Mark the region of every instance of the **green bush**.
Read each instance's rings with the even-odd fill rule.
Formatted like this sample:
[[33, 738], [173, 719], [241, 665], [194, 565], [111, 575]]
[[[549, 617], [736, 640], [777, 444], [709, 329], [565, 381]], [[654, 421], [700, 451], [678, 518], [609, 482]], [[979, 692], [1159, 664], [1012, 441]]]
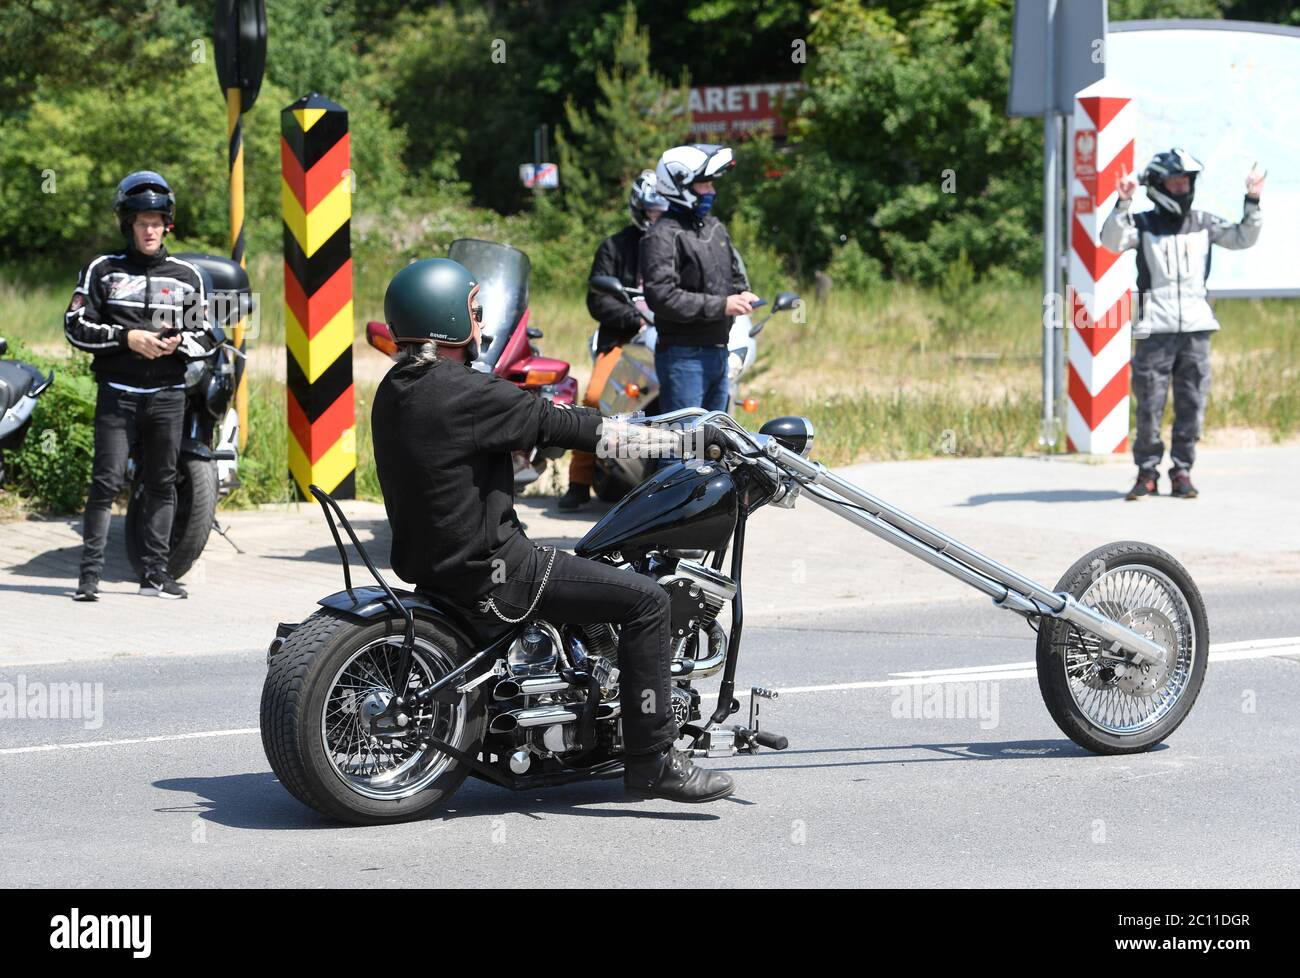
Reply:
[[41, 509], [59, 513], [75, 513], [81, 509], [85, 501], [91, 478], [94, 442], [93, 426], [97, 393], [97, 385], [89, 370], [90, 357], [78, 354], [57, 358], [39, 356], [15, 343], [10, 356], [30, 363], [45, 372], [54, 369], [55, 381], [38, 400], [24, 445], [16, 452], [6, 453], [6, 482]]
[[864, 291], [880, 283], [883, 278], [883, 266], [879, 259], [865, 253], [859, 243], [853, 238], [835, 249], [826, 270], [835, 285], [859, 291]]

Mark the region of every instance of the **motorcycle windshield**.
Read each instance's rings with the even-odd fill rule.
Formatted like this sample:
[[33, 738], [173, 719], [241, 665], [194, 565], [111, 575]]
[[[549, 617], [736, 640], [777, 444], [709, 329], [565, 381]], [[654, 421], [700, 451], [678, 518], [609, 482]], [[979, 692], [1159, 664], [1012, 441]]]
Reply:
[[513, 331], [528, 305], [529, 295], [530, 261], [525, 253], [510, 246], [478, 239], [457, 239], [449, 246], [448, 257], [466, 267], [480, 285], [478, 300], [483, 309], [481, 353], [477, 361], [489, 369], [495, 366]]

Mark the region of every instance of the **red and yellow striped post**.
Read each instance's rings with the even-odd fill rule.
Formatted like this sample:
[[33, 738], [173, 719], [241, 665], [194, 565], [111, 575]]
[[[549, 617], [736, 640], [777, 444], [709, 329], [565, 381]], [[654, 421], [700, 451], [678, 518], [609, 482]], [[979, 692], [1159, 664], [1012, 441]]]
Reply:
[[[231, 257], [246, 269], [244, 229], [244, 158], [242, 142], [242, 95], [240, 87], [227, 88], [228, 152], [230, 199], [229, 204]], [[244, 450], [248, 436], [248, 395], [246, 361], [239, 358], [237, 369], [238, 378], [235, 395], [235, 405], [239, 422], [238, 445], [240, 452]], [[246, 352], [245, 331], [245, 320], [241, 318], [233, 327], [231, 339], [240, 352]]]
[[350, 254], [351, 178], [347, 111], [314, 92], [283, 110], [281, 144], [285, 266], [285, 312], [290, 472], [303, 498], [310, 499], [308, 487], [314, 483], [337, 498], [354, 498], [356, 461], [354, 392], [352, 376], [353, 308], [352, 264]]

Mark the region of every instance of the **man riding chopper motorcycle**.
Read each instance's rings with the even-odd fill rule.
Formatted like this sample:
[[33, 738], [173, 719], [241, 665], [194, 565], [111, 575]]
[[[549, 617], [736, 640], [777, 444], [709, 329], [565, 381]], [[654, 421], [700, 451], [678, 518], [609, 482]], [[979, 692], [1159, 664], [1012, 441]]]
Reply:
[[[713, 801], [731, 794], [735, 785], [727, 775], [698, 768], [672, 746], [678, 731], [671, 707], [669, 598], [664, 589], [637, 575], [624, 574], [607, 565], [530, 543], [513, 508], [513, 451], [549, 445], [594, 452], [605, 434], [598, 409], [569, 408], [532, 395], [504, 380], [470, 369], [480, 340], [478, 285], [463, 265], [448, 259], [426, 259], [407, 266], [393, 277], [385, 296], [385, 318], [402, 354], [377, 389], [371, 411], [376, 467], [393, 536], [391, 563], [400, 578], [461, 605], [486, 628], [536, 616], [573, 623], [620, 622], [618, 666], [626, 756], [625, 787], [630, 794], [687, 802]], [[727, 443], [719, 431], [704, 433], [704, 445]]]
[[[628, 286], [640, 286], [639, 260], [641, 240], [668, 207], [668, 202], [656, 191], [656, 176], [653, 170], [645, 170], [634, 181], [629, 194], [628, 208], [632, 223], [617, 233], [603, 240], [594, 257], [589, 277], [614, 276]], [[641, 315], [636, 309], [593, 286], [589, 286], [587, 300], [588, 312], [599, 324], [596, 346], [596, 357], [583, 400], [584, 406], [600, 408], [600, 395], [621, 356], [623, 345], [637, 335], [642, 325]], [[575, 511], [588, 503], [595, 473], [595, 457], [590, 453], [576, 450], [572, 453], [568, 488], [557, 504], [560, 511]]]

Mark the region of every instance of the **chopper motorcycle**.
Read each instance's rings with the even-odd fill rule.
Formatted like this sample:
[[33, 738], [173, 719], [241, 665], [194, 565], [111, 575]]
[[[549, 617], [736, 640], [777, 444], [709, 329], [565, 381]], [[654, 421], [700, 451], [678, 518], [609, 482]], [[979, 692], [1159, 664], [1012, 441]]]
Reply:
[[[788, 747], [786, 738], [758, 726], [757, 701], [771, 693], [753, 689], [748, 723], [726, 723], [742, 706], [734, 695], [744, 627], [743, 582], [747, 522], [763, 506], [790, 509], [803, 498], [982, 592], [998, 607], [1022, 616], [1036, 629], [1039, 688], [1049, 713], [1066, 736], [1095, 754], [1123, 754], [1148, 750], [1169, 736], [1189, 713], [1204, 680], [1209, 640], [1205, 604], [1187, 571], [1169, 554], [1144, 542], [1107, 543], [1078, 559], [1053, 589], [1034, 582], [845, 480], [811, 459], [814, 427], [806, 417], [775, 417], [752, 434], [726, 413], [690, 408], [659, 417], [610, 419], [631, 428], [679, 429], [685, 441], [707, 423], [724, 432], [728, 444], [665, 465], [602, 517], [574, 549], [577, 555], [654, 579], [670, 596], [672, 704], [684, 750], [695, 756], [725, 757]], [[618, 691], [617, 628], [537, 620], [476, 626], [458, 607], [436, 594], [395, 589], [381, 576], [336, 502], [314, 486], [343, 563], [344, 589], [319, 600], [319, 609], [301, 623], [281, 623], [268, 650], [268, 668], [261, 699], [261, 733], [267, 758], [284, 787], [301, 802], [330, 817], [354, 824], [378, 824], [422, 817], [444, 806], [467, 776], [519, 791], [622, 774], [623, 752]], [[377, 582], [375, 586], [355, 586], [339, 526]], [[720, 673], [716, 709], [704, 714], [698, 683]]]
[[[640, 411], [656, 413], [659, 389], [655, 364], [656, 330], [652, 313], [645, 307], [643, 289], [625, 285], [615, 276], [595, 276], [589, 281], [593, 287], [623, 300], [637, 310], [645, 323], [639, 333], [626, 344], [600, 395], [600, 408], [606, 416]], [[748, 314], [735, 317], [728, 338], [728, 365], [729, 411], [734, 413], [739, 403], [739, 385], [744, 373], [754, 365], [757, 357], [757, 338], [775, 314], [793, 309], [801, 299], [795, 292], [782, 291], [776, 296], [770, 312], [756, 324]], [[608, 456], [596, 458], [592, 488], [598, 498], [607, 502], [616, 502], [645, 479], [646, 459]], [[598, 329], [591, 337], [591, 350], [594, 363], [599, 333]], [[750, 402], [743, 402], [747, 412], [755, 406]]]
[[[523, 389], [559, 403], [574, 404], [578, 395], [577, 379], [571, 376], [569, 362], [541, 355], [534, 341], [543, 338], [543, 331], [529, 324], [529, 297], [530, 261], [525, 253], [510, 246], [479, 239], [461, 238], [450, 244], [447, 257], [465, 266], [480, 285], [479, 300], [483, 308], [483, 320], [480, 326], [484, 344], [471, 367], [506, 379]], [[550, 448], [514, 453], [515, 483], [517, 489], [534, 481], [542, 475], [551, 461], [561, 457], [564, 449]], [[366, 324], [367, 343], [393, 359], [399, 350], [386, 323], [371, 321]]]

